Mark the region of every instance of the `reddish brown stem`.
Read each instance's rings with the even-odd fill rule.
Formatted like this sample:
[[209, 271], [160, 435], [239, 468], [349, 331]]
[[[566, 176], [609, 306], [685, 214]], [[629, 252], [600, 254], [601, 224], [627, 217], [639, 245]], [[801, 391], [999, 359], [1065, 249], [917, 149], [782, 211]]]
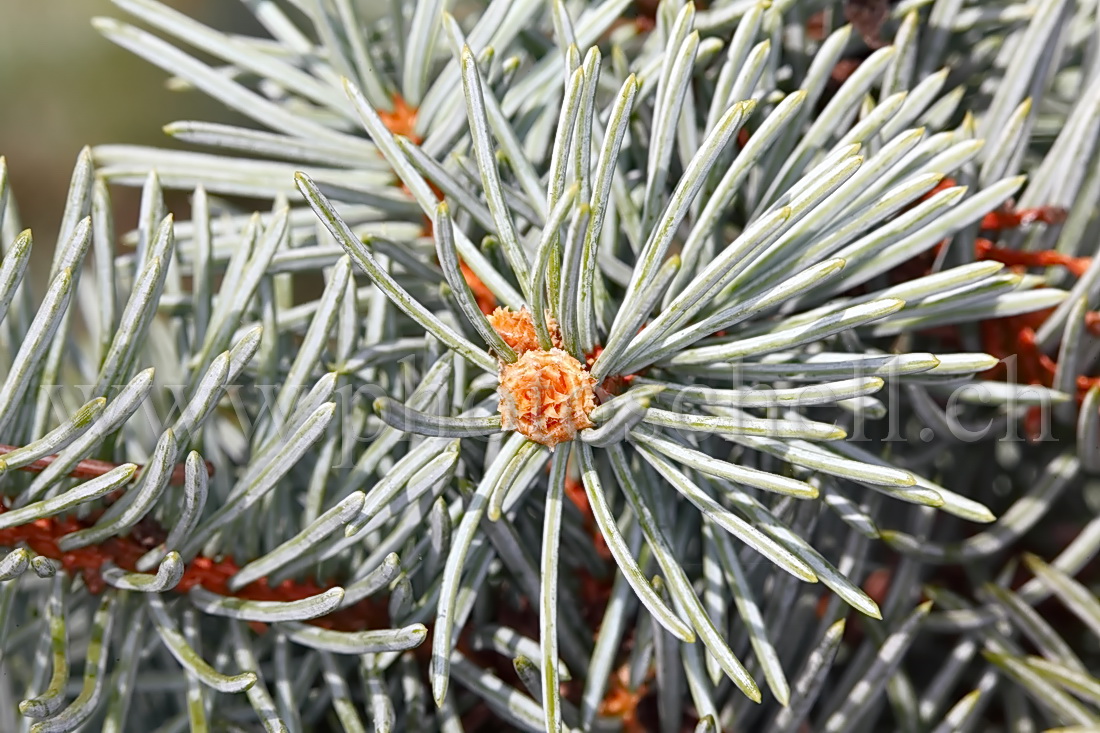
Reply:
[[[67, 476], [85, 480], [99, 477], [118, 467], [120, 464], [113, 463], [96, 459], [86, 459], [79, 462]], [[49, 455], [24, 466], [19, 467], [20, 470], [32, 472], [42, 472], [57, 459], [58, 455]], [[173, 469], [170, 479], [172, 485], [182, 485], [185, 480], [185, 465], [177, 464]], [[0, 455], [7, 454], [20, 448], [18, 446], [0, 444]], [[212, 477], [214, 473], [214, 466], [208, 460], [205, 464], [207, 475]], [[143, 468], [139, 465], [139, 471]]]

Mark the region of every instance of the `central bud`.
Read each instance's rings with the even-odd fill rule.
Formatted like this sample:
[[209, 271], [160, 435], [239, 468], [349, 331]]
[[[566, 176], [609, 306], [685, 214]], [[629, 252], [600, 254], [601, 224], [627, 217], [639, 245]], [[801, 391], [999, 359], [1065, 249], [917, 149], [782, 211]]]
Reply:
[[525, 352], [515, 363], [502, 365], [500, 371], [499, 406], [503, 429], [518, 431], [531, 440], [553, 448], [559, 443], [573, 440], [577, 431], [594, 426], [588, 414], [595, 408], [594, 380], [577, 359], [561, 349], [554, 348], [548, 351], [534, 350]]
[[548, 350], [540, 350], [531, 314], [524, 308], [515, 313], [499, 308], [489, 318], [490, 324], [517, 354], [518, 360], [511, 364], [501, 364], [499, 375], [499, 407], [503, 429], [517, 431], [533, 441], [554, 448], [557, 444], [575, 439], [577, 431], [594, 426], [588, 414], [595, 408], [594, 379], [577, 359], [558, 347], [560, 340], [556, 323], [550, 318], [548, 324], [555, 347]]

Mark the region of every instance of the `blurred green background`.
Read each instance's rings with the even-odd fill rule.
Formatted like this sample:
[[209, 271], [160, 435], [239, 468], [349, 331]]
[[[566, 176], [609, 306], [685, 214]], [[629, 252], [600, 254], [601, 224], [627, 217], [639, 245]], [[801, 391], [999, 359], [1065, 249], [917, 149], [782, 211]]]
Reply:
[[[160, 130], [165, 123], [181, 119], [228, 120], [226, 112], [198, 91], [175, 92], [166, 88], [167, 75], [155, 66], [111, 44], [93, 29], [89, 21], [100, 14], [122, 18], [126, 16], [108, 0], [0, 0], [0, 155], [5, 155], [23, 225], [34, 230], [38, 263], [49, 260], [73, 164], [83, 144], [120, 143], [177, 146]], [[166, 4], [219, 29], [256, 34], [263, 34], [241, 3], [234, 0], [162, 0]], [[119, 232], [132, 228], [136, 220], [138, 191], [112, 187]], [[181, 215], [187, 199], [175, 195], [171, 208]]]

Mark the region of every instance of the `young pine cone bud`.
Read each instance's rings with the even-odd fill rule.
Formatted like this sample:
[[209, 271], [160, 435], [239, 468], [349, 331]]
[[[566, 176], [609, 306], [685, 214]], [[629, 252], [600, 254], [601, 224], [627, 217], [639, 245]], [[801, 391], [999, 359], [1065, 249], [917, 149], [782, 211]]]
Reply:
[[[488, 318], [490, 325], [515, 352], [519, 356], [528, 351], [539, 350], [540, 346], [532, 317], [525, 305], [517, 313], [503, 307], [497, 307]], [[561, 348], [563, 344], [557, 322], [553, 317], [547, 315], [547, 327], [554, 347]]]
[[573, 440], [577, 431], [594, 426], [588, 415], [595, 407], [594, 380], [577, 359], [561, 349], [554, 348], [548, 351], [534, 350], [525, 352], [515, 363], [502, 365], [500, 372], [499, 405], [503, 429], [519, 431], [531, 440], [552, 448], [559, 443]]

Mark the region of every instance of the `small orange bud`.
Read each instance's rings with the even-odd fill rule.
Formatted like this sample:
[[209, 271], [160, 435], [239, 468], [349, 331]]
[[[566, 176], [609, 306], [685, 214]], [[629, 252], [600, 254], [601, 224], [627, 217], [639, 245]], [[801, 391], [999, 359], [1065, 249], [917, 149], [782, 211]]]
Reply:
[[528, 350], [513, 364], [503, 364], [500, 369], [499, 406], [503, 429], [517, 431], [534, 441], [554, 449], [557, 444], [572, 440], [578, 431], [594, 426], [589, 416], [595, 405], [594, 380], [577, 359], [561, 349], [554, 348], [548, 351]]
[[[515, 312], [503, 307], [497, 307], [488, 318], [490, 324], [510, 347], [515, 351], [518, 356], [528, 351], [539, 350], [540, 346], [531, 313], [524, 305], [519, 312]], [[547, 324], [554, 347], [561, 348], [562, 344], [560, 330], [556, 321], [553, 317], [547, 315]]]

